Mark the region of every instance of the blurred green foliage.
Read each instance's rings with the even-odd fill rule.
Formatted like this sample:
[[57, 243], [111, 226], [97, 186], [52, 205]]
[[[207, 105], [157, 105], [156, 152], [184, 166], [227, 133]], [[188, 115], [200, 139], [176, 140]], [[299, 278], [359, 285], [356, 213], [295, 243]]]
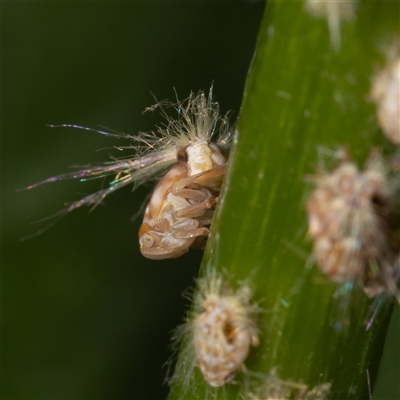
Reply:
[[170, 332], [182, 319], [185, 302], [181, 297], [181, 292], [193, 283], [203, 254], [195, 251], [179, 259], [159, 262], [144, 259], [138, 250], [137, 235], [140, 219], [130, 222], [151, 188], [142, 188], [132, 194], [127, 188], [111, 196], [97, 210], [81, 209], [67, 216], [43, 234], [21, 243], [19, 238], [42, 229], [47, 223], [30, 224], [61, 209], [65, 201], [72, 201], [99, 188], [100, 182], [60, 182], [21, 192], [15, 190], [48, 177], [68, 171], [68, 166], [105, 161], [111, 153], [121, 155], [113, 147], [124, 143], [92, 133], [70, 129], [50, 129], [46, 124], [73, 123], [95, 128], [100, 125], [126, 133], [151, 130], [162, 121], [157, 114], [141, 114], [145, 107], [155, 103], [150, 91], [159, 99], [174, 98], [173, 86], [182, 99], [191, 91], [207, 90], [213, 81], [215, 97], [224, 112], [231, 110], [238, 115], [247, 71], [251, 61], [264, 4], [248, 2], [40, 2], [2, 2], [2, 18], [2, 307], [2, 382], [2, 399], [157, 399], [166, 397], [168, 387], [161, 385], [166, 371], [160, 368], [167, 359]]

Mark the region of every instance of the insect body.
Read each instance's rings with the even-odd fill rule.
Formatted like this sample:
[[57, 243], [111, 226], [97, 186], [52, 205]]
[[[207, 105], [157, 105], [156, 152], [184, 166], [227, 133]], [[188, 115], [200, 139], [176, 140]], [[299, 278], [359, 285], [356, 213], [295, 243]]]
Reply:
[[238, 371], [246, 372], [244, 364], [249, 354], [251, 346], [259, 346], [259, 333], [256, 322], [257, 316], [260, 311], [258, 304], [252, 301], [252, 288], [245, 282], [240, 282], [236, 290], [229, 285], [222, 273], [216, 271], [214, 267], [208, 266], [205, 276], [197, 280], [197, 288], [193, 298], [193, 310], [187, 321], [176, 329], [173, 336], [174, 348], [178, 348], [181, 342], [187, 340], [186, 344], [181, 349], [180, 354], [181, 360], [178, 364], [178, 368], [169, 383], [173, 383], [176, 378], [189, 391], [193, 378], [194, 368], [198, 367], [207, 383], [213, 387], [221, 387], [233, 380]]
[[[201, 238], [207, 236], [209, 232], [205, 226], [210, 224], [218, 193], [206, 186], [208, 179], [212, 187], [216, 180], [224, 175], [226, 164], [221, 165], [188, 177], [190, 169], [187, 163], [181, 161], [176, 163], [160, 181], [154, 191], [145, 212], [144, 221], [139, 231], [139, 240], [141, 252], [145, 257], [153, 259], [175, 258], [187, 252], [189, 248], [197, 238]], [[202, 186], [199, 182], [203, 182]]]
[[[206, 381], [212, 386], [217, 387], [222, 386], [226, 383], [231, 381], [247, 357], [251, 346], [256, 346], [260, 343], [254, 321], [250, 318], [249, 311], [249, 298], [250, 290], [247, 295], [242, 298], [237, 295], [229, 295], [225, 296], [215, 293], [211, 293], [205, 298], [203, 303], [204, 311], [197, 316], [193, 322], [193, 337], [195, 349], [201, 371]], [[245, 293], [248, 289], [249, 288], [245, 288]]]
[[313, 178], [316, 183], [316, 187], [309, 199], [307, 205], [309, 228], [309, 233], [314, 242], [314, 249], [316, 260], [322, 271], [333, 281], [342, 284], [356, 280], [360, 283], [368, 296], [373, 297], [387, 290], [397, 295], [394, 281], [398, 279], [398, 244], [391, 245], [389, 240], [394, 218], [394, 199], [398, 190], [389, 179], [382, 156], [375, 152], [370, 155], [365, 171], [360, 171], [354, 163], [349, 160], [345, 160], [331, 173], [321, 173]]
[[208, 236], [209, 232], [206, 226], [210, 224], [218, 194], [220, 190], [226, 167], [226, 158], [223, 153], [223, 148], [210, 140], [211, 134], [218, 122], [223, 122], [210, 104], [206, 102], [203, 93], [193, 103], [189, 103], [191, 109], [183, 110], [184, 124], [178, 128], [175, 120], [169, 120], [171, 131], [183, 130], [185, 140], [177, 145], [176, 152], [178, 161], [160, 181], [154, 191], [145, 212], [143, 223], [139, 231], [139, 240], [141, 252], [145, 257], [153, 259], [175, 258], [187, 252], [190, 246], [200, 247], [203, 238]]

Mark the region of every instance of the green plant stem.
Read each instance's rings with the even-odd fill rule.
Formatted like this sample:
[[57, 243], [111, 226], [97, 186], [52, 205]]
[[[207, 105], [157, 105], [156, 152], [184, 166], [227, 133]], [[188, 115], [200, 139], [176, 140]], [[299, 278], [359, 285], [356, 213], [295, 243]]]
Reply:
[[[375, 107], [368, 99], [371, 78], [383, 59], [378, 44], [398, 32], [398, 3], [363, 2], [359, 6], [354, 20], [341, 25], [341, 47], [338, 51], [331, 47], [326, 20], [313, 18], [306, 13], [301, 2], [273, 1], [267, 5], [246, 87], [238, 125], [238, 132], [224, 186], [200, 274], [209, 266], [228, 270], [234, 282], [251, 276], [255, 286], [255, 296], [264, 310], [259, 319], [258, 325], [261, 332], [261, 346], [252, 351], [246, 363], [247, 369], [267, 374], [276, 366], [280, 378], [305, 383], [311, 387], [326, 382], [331, 384], [330, 399], [368, 399], [369, 393], [368, 374], [372, 388], [377, 373], [393, 304], [389, 301], [379, 307], [367, 331], [366, 324], [371, 317], [372, 303], [356, 285], [343, 286], [339, 294], [337, 286], [322, 275], [316, 266], [309, 267], [312, 251], [310, 242], [306, 237], [306, 220], [305, 203], [311, 188], [304, 180], [306, 175], [315, 174], [321, 162], [319, 146], [332, 150], [347, 148], [352, 157], [361, 167], [373, 147], [391, 148], [376, 124]], [[208, 387], [197, 368], [189, 389], [178, 382], [185, 369], [181, 357], [177, 363], [175, 384], [171, 387], [169, 399], [204, 399], [212, 393], [213, 398], [242, 398], [243, 384], [228, 385], [223, 389], [215, 390]], [[322, 158], [332, 163], [332, 157], [325, 154]]]

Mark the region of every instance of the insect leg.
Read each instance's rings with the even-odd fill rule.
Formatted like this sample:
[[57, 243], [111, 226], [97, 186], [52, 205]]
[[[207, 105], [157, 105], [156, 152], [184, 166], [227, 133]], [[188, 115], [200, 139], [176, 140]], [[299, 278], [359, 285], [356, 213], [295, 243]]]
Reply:
[[216, 201], [216, 197], [212, 196], [211, 195], [208, 199], [200, 203], [190, 206], [184, 208], [176, 211], [174, 212], [174, 216], [180, 218], [194, 218], [202, 216], [206, 210], [211, 208], [215, 205]]
[[173, 233], [173, 237], [177, 239], [188, 239], [201, 236], [208, 236], [209, 232], [209, 230], [208, 229], [204, 227], [200, 227], [200, 228], [193, 229], [188, 231], [181, 231], [175, 232]]
[[171, 191], [174, 195], [178, 195], [181, 189], [191, 185], [196, 184], [206, 187], [208, 187], [207, 183], [209, 180], [224, 176], [226, 169], [226, 164], [221, 165], [206, 171], [180, 180], [173, 185]]

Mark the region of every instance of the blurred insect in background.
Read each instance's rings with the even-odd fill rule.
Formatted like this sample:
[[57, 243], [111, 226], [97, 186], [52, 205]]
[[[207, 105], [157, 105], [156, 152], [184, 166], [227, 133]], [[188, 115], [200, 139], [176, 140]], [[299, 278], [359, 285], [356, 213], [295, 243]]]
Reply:
[[323, 0], [306, 0], [304, 3], [304, 8], [307, 13], [313, 17], [326, 19], [328, 26], [331, 45], [337, 52], [341, 47], [341, 25], [345, 22], [353, 20], [356, 16], [358, 0], [329, 1]]
[[374, 76], [371, 90], [370, 97], [376, 104], [377, 108], [377, 115], [378, 123], [386, 137], [395, 145], [400, 146], [400, 37], [396, 37], [389, 46], [385, 46], [384, 52], [386, 57], [386, 65]]
[[[62, 216], [84, 205], [89, 205], [94, 209], [109, 194], [129, 184], [133, 184], [133, 191], [142, 184], [154, 180], [159, 180], [146, 209], [143, 223], [139, 232], [139, 241], [142, 254], [146, 257], [154, 259], [174, 258], [186, 253], [190, 246], [202, 247], [203, 239], [209, 235], [208, 227], [211, 223], [217, 199], [221, 188], [232, 138], [232, 129], [226, 116], [220, 116], [218, 103], [212, 101], [212, 87], [207, 98], [202, 90], [197, 94], [192, 93], [186, 100], [173, 102], [165, 101], [159, 102], [145, 111], [153, 111], [159, 108], [167, 123], [158, 128], [158, 135], [153, 132], [147, 133], [140, 133], [136, 136], [97, 130], [69, 124], [50, 126], [55, 127], [69, 127], [97, 132], [107, 136], [121, 138], [133, 141], [133, 145], [118, 147], [120, 149], [135, 149], [133, 155], [113, 159], [98, 166], [87, 166], [77, 171], [52, 177], [27, 187], [29, 190], [45, 183], [69, 179], [78, 179], [82, 181], [95, 178], [113, 177], [108, 187], [69, 204], [49, 218]], [[172, 106], [178, 113], [178, 119], [170, 117], [165, 111]]]
[[273, 367], [269, 373], [261, 378], [261, 383], [243, 396], [246, 400], [282, 400], [286, 399], [305, 400], [322, 400], [327, 399], [330, 391], [330, 383], [323, 383], [313, 387], [311, 387], [302, 382], [297, 382], [289, 380], [281, 380], [277, 372], [277, 367]]
[[315, 188], [308, 199], [307, 206], [309, 234], [313, 241], [315, 259], [322, 272], [333, 281], [343, 285], [355, 281], [360, 285], [367, 296], [373, 297], [386, 293], [390, 293], [400, 300], [396, 284], [400, 276], [400, 242], [395, 231], [396, 217], [395, 201], [398, 195], [399, 185], [395, 176], [391, 179], [388, 168], [382, 156], [374, 150], [367, 161], [365, 169], [360, 171], [355, 163], [351, 162], [348, 152], [343, 152], [341, 162], [337, 168], [330, 173], [322, 172], [310, 178], [315, 182]]

